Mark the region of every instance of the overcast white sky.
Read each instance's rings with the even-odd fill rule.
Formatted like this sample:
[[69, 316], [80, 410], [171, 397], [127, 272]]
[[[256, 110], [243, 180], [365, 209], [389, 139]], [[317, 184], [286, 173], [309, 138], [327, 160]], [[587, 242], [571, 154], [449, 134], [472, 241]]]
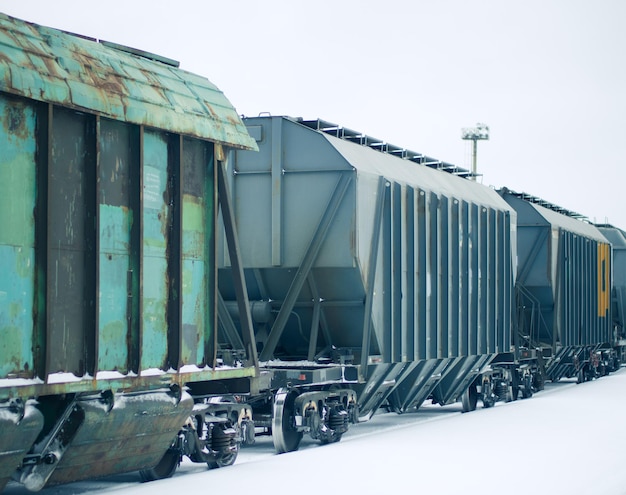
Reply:
[[262, 112], [328, 120], [386, 141], [471, 169], [469, 145], [460, 139], [461, 128], [483, 122], [490, 126], [491, 139], [478, 145], [478, 170], [484, 184], [524, 191], [588, 216], [593, 221], [607, 221], [626, 229], [626, 211], [624, 207], [626, 164], [626, 3], [622, 0], [528, 0], [522, 3], [503, 0], [342, 0], [297, 1], [293, 0], [224, 0], [216, 1], [112, 0], [97, 3], [80, 0], [0, 0], [0, 11], [33, 22], [135, 47], [179, 60], [184, 69], [204, 75], [221, 88], [240, 113], [253, 117]]

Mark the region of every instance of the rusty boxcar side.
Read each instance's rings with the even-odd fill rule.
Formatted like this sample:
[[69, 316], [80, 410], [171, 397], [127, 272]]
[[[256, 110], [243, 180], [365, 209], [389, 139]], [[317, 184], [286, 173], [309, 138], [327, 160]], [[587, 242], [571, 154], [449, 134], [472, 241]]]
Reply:
[[183, 389], [189, 382], [210, 384], [199, 389], [246, 393], [257, 372], [254, 355], [224, 364], [217, 348], [216, 265], [217, 180], [227, 148], [256, 149], [238, 115], [221, 91], [206, 79], [179, 69], [176, 62], [148, 53], [54, 30], [0, 14], [0, 309], [0, 489], [12, 475], [29, 488], [155, 466], [195, 407], [193, 398]]

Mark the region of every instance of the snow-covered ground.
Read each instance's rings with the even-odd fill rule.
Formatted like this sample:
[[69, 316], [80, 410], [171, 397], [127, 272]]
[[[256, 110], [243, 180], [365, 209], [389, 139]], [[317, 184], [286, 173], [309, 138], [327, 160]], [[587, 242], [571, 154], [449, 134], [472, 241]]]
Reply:
[[[93, 494], [108, 492], [124, 495], [186, 494], [199, 493], [287, 493], [301, 495], [331, 493], [398, 493], [467, 494], [584, 494], [613, 495], [626, 494], [626, 372], [623, 370], [595, 381], [577, 385], [573, 380], [548, 385], [545, 390], [527, 399], [462, 415], [459, 404], [445, 407], [426, 405], [416, 413], [399, 416], [392, 413], [376, 415], [371, 421], [354, 426], [338, 444], [323, 446], [304, 440], [299, 452], [274, 456], [271, 438], [259, 438], [254, 446], [242, 449], [235, 466], [209, 471], [205, 466], [184, 462], [172, 479], [141, 484], [136, 473], [44, 489], [41, 493], [46, 495]], [[29, 492], [11, 483], [2, 493], [15, 495]]]

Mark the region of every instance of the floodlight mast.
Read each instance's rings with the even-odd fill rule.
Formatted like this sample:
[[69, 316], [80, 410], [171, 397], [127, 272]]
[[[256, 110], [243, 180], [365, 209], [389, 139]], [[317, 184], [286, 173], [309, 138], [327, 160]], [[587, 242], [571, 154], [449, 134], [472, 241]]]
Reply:
[[489, 140], [489, 128], [486, 124], [482, 123], [477, 123], [476, 127], [466, 128], [462, 128], [462, 140], [469, 140], [473, 141], [472, 164], [472, 180], [476, 181], [477, 173], [477, 144], [478, 140]]

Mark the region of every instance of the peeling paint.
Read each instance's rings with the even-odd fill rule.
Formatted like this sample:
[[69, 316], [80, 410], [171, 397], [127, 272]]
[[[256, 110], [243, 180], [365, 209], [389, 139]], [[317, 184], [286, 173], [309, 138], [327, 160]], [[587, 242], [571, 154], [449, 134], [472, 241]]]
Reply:
[[33, 110], [22, 102], [13, 101], [0, 95], [0, 140], [3, 144], [0, 159], [0, 351], [0, 378], [11, 376], [30, 377], [33, 359], [32, 350], [33, 326], [32, 320], [35, 282], [34, 252], [35, 232], [33, 212], [36, 200], [35, 175], [35, 116]]
[[1, 89], [14, 94], [90, 112], [118, 120], [122, 120], [221, 143], [243, 149], [257, 149], [255, 141], [250, 137], [236, 111], [225, 98], [223, 93], [205, 78], [189, 73], [174, 66], [143, 56], [137, 51], [133, 54], [123, 47], [115, 48], [111, 45], [23, 21], [0, 14], [0, 73]]

